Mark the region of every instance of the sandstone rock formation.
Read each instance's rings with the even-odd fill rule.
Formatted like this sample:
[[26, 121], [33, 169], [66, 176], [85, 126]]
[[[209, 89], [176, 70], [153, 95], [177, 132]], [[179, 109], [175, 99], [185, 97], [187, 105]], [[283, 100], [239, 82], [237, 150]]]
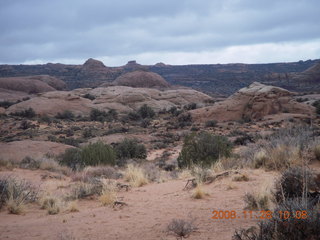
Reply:
[[7, 89], [15, 91], [19, 91], [29, 93], [29, 94], [45, 92], [51, 91], [60, 90], [64, 89], [67, 85], [62, 81], [54, 77], [53, 77], [46, 75], [40, 75], [38, 76], [14, 77], [0, 78], [0, 88]]
[[[13, 112], [21, 111], [29, 108], [30, 107], [34, 109], [36, 113], [42, 115], [55, 116], [58, 112], [62, 112], [66, 110], [70, 110], [76, 115], [88, 115], [93, 108], [106, 111], [111, 109], [115, 109], [120, 113], [128, 112], [140, 108], [143, 104], [147, 104], [156, 111], [164, 109], [168, 109], [174, 106], [186, 105], [193, 102], [199, 105], [203, 104], [212, 98], [207, 95], [192, 89], [178, 89], [161, 91], [156, 89], [140, 88], [136, 88], [121, 86], [114, 86], [106, 88], [103, 87], [92, 89], [85, 88], [81, 89], [76, 89], [70, 92], [64, 91], [58, 91], [43, 93], [38, 96], [26, 101], [13, 105], [7, 109], [6, 113], [9, 114]], [[95, 97], [95, 100], [90, 100], [84, 97], [87, 93]]]
[[69, 148], [73, 148], [72, 146], [54, 142], [44, 141], [23, 140], [21, 141], [16, 141], [7, 143], [3, 142], [0, 142], [0, 159], [6, 160], [21, 161], [24, 157], [28, 156], [35, 159], [43, 157], [46, 154], [51, 154], [58, 155], [64, 152]]
[[20, 102], [22, 103], [15, 104], [9, 107], [6, 112], [8, 114], [25, 110], [31, 107], [37, 114], [42, 115], [54, 116], [58, 113], [61, 113], [67, 110], [71, 111], [76, 115], [87, 115], [90, 113], [92, 104], [90, 100], [85, 98], [81, 98], [80, 96], [76, 95], [71, 92], [63, 91], [53, 91], [51, 92], [43, 93], [38, 96], [26, 101]]
[[264, 85], [255, 81], [248, 87], [243, 88], [223, 101], [216, 103], [212, 106], [194, 110], [191, 112], [193, 119], [199, 122], [204, 122], [209, 120], [226, 121], [251, 120], [259, 120], [269, 115], [284, 113], [303, 114], [306, 116], [312, 116], [314, 113], [314, 108], [306, 104], [297, 102], [293, 97], [293, 93], [281, 88], [277, 87]]
[[170, 86], [168, 82], [158, 74], [153, 72], [141, 71], [136, 71], [132, 72], [126, 73], [120, 76], [114, 81], [113, 82], [114, 85], [122, 86], [126, 86], [140, 88], [167, 88]]

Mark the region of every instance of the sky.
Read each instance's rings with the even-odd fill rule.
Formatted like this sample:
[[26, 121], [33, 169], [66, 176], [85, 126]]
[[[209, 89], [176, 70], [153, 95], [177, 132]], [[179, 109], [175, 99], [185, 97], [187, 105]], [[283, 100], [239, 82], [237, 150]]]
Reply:
[[248, 63], [288, 62], [320, 58], [320, 0], [314, 0], [0, 0], [0, 64], [41, 64], [50, 62], [55, 63], [83, 64], [87, 58], [93, 58], [103, 61], [106, 66], [118, 66], [125, 65], [130, 59], [142, 64], [154, 64], [160, 62], [176, 65], [187, 64]]

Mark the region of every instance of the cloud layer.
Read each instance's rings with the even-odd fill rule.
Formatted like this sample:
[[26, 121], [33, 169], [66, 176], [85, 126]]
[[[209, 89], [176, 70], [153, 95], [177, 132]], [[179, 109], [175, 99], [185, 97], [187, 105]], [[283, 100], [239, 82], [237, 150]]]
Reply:
[[163, 62], [171, 64], [244, 62], [263, 62], [294, 61], [320, 57], [320, 17], [319, 12], [320, 4], [318, 0], [201, 0], [161, 1], [139, 0], [121, 0], [117, 1], [109, 0], [27, 0], [1, 0], [0, 5], [0, 63], [41, 63], [52, 62], [81, 63], [90, 57], [98, 58], [104, 61], [107, 66], [124, 65], [128, 60], [135, 59], [144, 64], [153, 64], [157, 62]]

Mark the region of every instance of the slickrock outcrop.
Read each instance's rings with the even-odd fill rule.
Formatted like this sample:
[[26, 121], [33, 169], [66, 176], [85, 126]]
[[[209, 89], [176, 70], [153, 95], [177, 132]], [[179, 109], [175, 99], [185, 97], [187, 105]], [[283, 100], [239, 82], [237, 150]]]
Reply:
[[193, 119], [199, 122], [204, 122], [209, 120], [226, 121], [251, 120], [259, 120], [269, 115], [283, 113], [302, 114], [308, 116], [312, 116], [314, 113], [314, 108], [306, 104], [297, 102], [293, 97], [295, 94], [279, 87], [269, 86], [256, 82], [254, 82], [248, 87], [243, 88], [223, 101], [217, 103], [212, 106], [194, 110], [191, 112]]
[[67, 148], [73, 148], [72, 146], [54, 142], [44, 141], [23, 140], [21, 141], [16, 141], [7, 143], [3, 142], [0, 142], [0, 158], [4, 160], [8, 160], [21, 161], [24, 157], [28, 156], [35, 159], [43, 157], [46, 153], [57, 155], [64, 153]]
[[[136, 110], [144, 104], [148, 105], [156, 111], [164, 109], [168, 109], [174, 106], [185, 105], [191, 103], [196, 103], [200, 106], [212, 98], [205, 94], [191, 89], [178, 89], [162, 91], [156, 89], [142, 88], [135, 88], [123, 86], [114, 86], [106, 88], [102, 87], [93, 89], [83, 88], [74, 90], [69, 92], [63, 91], [58, 91], [43, 93], [38, 96], [26, 101], [13, 105], [7, 109], [6, 114], [27, 109], [31, 107], [37, 114], [44, 115], [53, 116], [60, 112], [67, 110], [71, 111], [76, 115], [89, 115], [90, 111], [94, 108], [107, 111], [111, 109], [115, 109], [120, 113]], [[95, 99], [91, 100], [83, 97], [87, 94], [93, 95]]]
[[0, 78], [0, 88], [5, 89], [16, 91], [25, 92], [30, 94], [37, 93], [47, 92], [51, 91], [60, 90], [64, 89], [67, 85], [62, 81], [54, 77], [53, 77], [46, 75], [40, 75], [38, 76], [14, 77], [12, 77]]

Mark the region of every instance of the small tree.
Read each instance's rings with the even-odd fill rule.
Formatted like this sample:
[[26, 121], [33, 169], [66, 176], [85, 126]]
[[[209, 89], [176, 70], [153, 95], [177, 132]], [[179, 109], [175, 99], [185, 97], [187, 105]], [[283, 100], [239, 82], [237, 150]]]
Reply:
[[198, 133], [200, 134], [193, 133], [185, 138], [183, 146], [178, 158], [178, 164], [180, 168], [185, 167], [190, 167], [195, 164], [204, 166], [208, 166], [212, 164], [217, 161], [221, 157], [227, 157], [231, 155], [232, 145], [230, 141], [226, 137], [222, 136], [211, 135], [210, 133], [204, 132]]

